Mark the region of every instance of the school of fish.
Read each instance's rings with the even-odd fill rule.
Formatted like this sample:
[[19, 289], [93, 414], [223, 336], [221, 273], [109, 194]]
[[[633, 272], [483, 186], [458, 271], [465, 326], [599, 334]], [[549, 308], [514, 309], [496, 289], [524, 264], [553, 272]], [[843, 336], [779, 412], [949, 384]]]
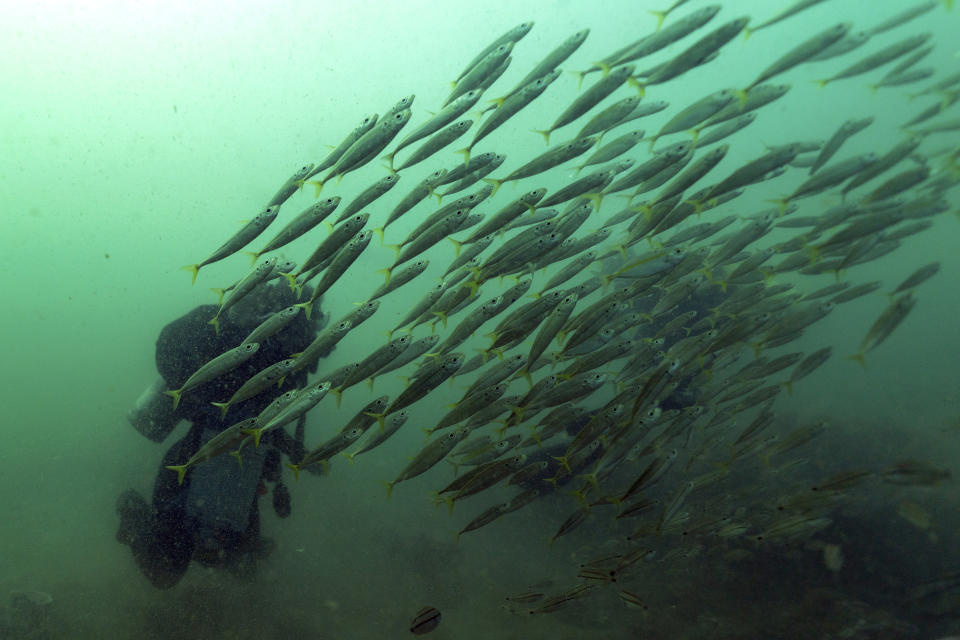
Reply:
[[[306, 388], [280, 393], [263, 414], [230, 425], [175, 471], [182, 477], [196, 463], [258, 443], [262, 434], [313, 412], [324, 429], [294, 471], [319, 464], [329, 473], [338, 454], [352, 460], [391, 439], [413, 417], [429, 438], [420, 450], [397, 455], [396, 474], [386, 480], [387, 495], [447, 460], [457, 470], [453, 480], [430, 487], [438, 503], [472, 511], [458, 536], [510, 518], [510, 514], [545, 498], [569, 500], [569, 516], [543, 535], [556, 540], [589, 522], [619, 533], [619, 547], [580, 568], [576, 582], [558, 593], [527, 593], [507, 598], [516, 612], [549, 613], [602, 588], [616, 588], [625, 606], [643, 607], [644, 596], [616, 585], [680, 534], [790, 543], [820, 532], [847, 495], [868, 484], [933, 485], [950, 478], [950, 471], [919, 460], [892, 460], [824, 477], [816, 486], [792, 486], [789, 477], [804, 447], [832, 427], [821, 422], [780, 430], [773, 404], [831, 358], [834, 347], [799, 348], [806, 330], [845, 303], [878, 292], [889, 293], [889, 303], [848, 356], [861, 364], [906, 321], [940, 263], [920, 265], [896, 284], [857, 280], [858, 267], [888, 255], [954, 207], [960, 172], [955, 103], [960, 99], [960, 75], [917, 66], [934, 47], [930, 33], [909, 33], [912, 21], [952, 3], [920, 2], [868, 25], [832, 24], [800, 41], [783, 41], [749, 85], [718, 90], [688, 104], [673, 104], [666, 84], [722, 56], [729, 44], [787, 19], [825, 0], [800, 0], [773, 17], [727, 16], [719, 3], [675, 14], [688, 0], [678, 0], [657, 15], [656, 29], [591, 64], [576, 59], [590, 29], [578, 31], [546, 53], [523, 46], [534, 22], [522, 22], [470, 57], [444, 103], [419, 110], [411, 93], [380, 114], [364, 115], [327, 156], [296, 171], [250, 221], [189, 270], [195, 280], [202, 267], [236, 255], [272, 228], [290, 196], [318, 198], [256, 251], [254, 268], [224, 292], [209, 331], [217, 331], [229, 307], [269, 280], [283, 276], [297, 292], [309, 283], [313, 294], [267, 318], [243, 343], [208, 363], [170, 394], [174, 398], [236, 367], [300, 313], [311, 315], [317, 299], [363, 269], [370, 297], [327, 326], [307, 349], [262, 371], [220, 407], [275, 389], [277, 379], [307, 366], [377, 313], [382, 301], [404, 297], [403, 316], [385, 342], [368, 332], [369, 353], [353, 362], [320, 362], [320, 372]], [[878, 138], [875, 150], [850, 155], [843, 147], [874, 124], [870, 114], [836, 122], [830, 139], [811, 141], [787, 126], [781, 140], [739, 167], [722, 162], [753, 122], [778, 117], [766, 106], [789, 98], [792, 83], [838, 84], [862, 76], [874, 90], [909, 90], [924, 106], [895, 139]], [[524, 157], [490, 144], [491, 134], [550, 91], [562, 96], [567, 108], [542, 124], [543, 152]], [[399, 395], [375, 397], [354, 415], [341, 418], [337, 408], [349, 389], [392, 371], [409, 379]], [[424, 400], [453, 378], [461, 395], [445, 414], [424, 410]], [[276, 252], [309, 233], [317, 249], [296, 264]], [[371, 185], [351, 184], [351, 172], [383, 161], [383, 176]], [[835, 283], [811, 292], [802, 287], [804, 275], [836, 274]], [[511, 65], [531, 70], [510, 88], [498, 81]], [[781, 198], [750, 198], [754, 192], [781, 184]], [[563, 71], [575, 71], [580, 87], [556, 82]], [[734, 478], [739, 488], [734, 502], [722, 487]], [[382, 280], [364, 265], [379, 255]], [[402, 238], [394, 234], [401, 216], [412, 230]], [[412, 188], [401, 197], [390, 198], [401, 179]], [[815, 75], [806, 64], [833, 60]], [[782, 488], [772, 509], [769, 486]], [[676, 53], [647, 60], [671, 45]], [[330, 194], [349, 186], [353, 198]], [[395, 249], [392, 259], [373, 239]]]

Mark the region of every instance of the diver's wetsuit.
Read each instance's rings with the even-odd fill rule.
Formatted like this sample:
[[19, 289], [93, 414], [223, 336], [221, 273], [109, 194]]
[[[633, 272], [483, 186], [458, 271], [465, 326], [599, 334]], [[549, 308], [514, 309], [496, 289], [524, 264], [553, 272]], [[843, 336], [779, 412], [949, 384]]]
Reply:
[[[265, 434], [259, 448], [245, 447], [242, 466], [230, 456], [220, 456], [189, 468], [182, 485], [177, 482], [177, 473], [164, 467], [183, 464], [199, 449], [202, 443], [229, 425], [257, 415], [281, 392], [306, 385], [308, 370], [302, 370], [284, 379], [283, 385], [231, 406], [223, 421], [212, 401], [226, 402], [243, 383], [262, 369], [303, 350], [314, 338], [319, 327], [301, 314], [278, 333], [264, 341], [254, 356], [232, 371], [183, 394], [170, 427], [181, 419], [193, 423], [189, 432], [166, 452], [158, 472], [150, 506], [133, 491], [124, 492], [117, 503], [122, 519], [117, 538], [130, 546], [138, 566], [157, 588], [170, 588], [184, 575], [192, 558], [206, 565], [225, 564], [232, 566], [265, 550], [259, 532], [258, 496], [266, 493], [265, 480], [276, 483], [273, 489], [274, 508], [282, 518], [289, 514], [289, 494], [280, 477], [280, 453], [299, 461], [304, 453], [302, 443], [280, 428]], [[168, 389], [179, 389], [190, 375], [209, 360], [240, 344], [262, 318], [259, 314], [247, 325], [222, 319], [219, 336], [208, 322], [215, 314], [218, 306], [202, 305], [164, 327], [156, 343], [156, 366]], [[162, 440], [167, 434], [146, 433], [151, 439]], [[323, 317], [316, 308], [312, 317]], [[281, 297], [276, 285], [274, 297]], [[271, 305], [275, 311], [284, 305]], [[161, 399], [173, 404], [166, 395]]]

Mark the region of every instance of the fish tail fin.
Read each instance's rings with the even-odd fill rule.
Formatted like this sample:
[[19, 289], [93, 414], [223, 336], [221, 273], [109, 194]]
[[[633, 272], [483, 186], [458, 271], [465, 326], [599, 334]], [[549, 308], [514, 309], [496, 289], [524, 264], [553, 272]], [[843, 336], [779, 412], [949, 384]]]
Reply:
[[447, 319], [448, 317], [445, 311], [432, 311], [431, 313], [436, 316], [441, 321], [444, 328], [446, 328], [447, 324]]
[[659, 31], [661, 27], [667, 16], [667, 11], [649, 10], [649, 13], [654, 16], [657, 20], [657, 24], [654, 31]]
[[347, 458], [350, 463], [353, 464], [355, 463], [354, 459], [356, 454], [355, 453], [341, 452], [341, 455], [346, 458]]
[[[492, 109], [499, 108], [504, 103], [508, 96], [508, 94], [487, 100], [487, 102], [493, 106], [486, 109], [487, 110]], [[485, 110], [481, 110], [478, 115], [473, 117], [481, 117], [485, 111]], [[476, 111], [471, 113], [477, 113]]]
[[262, 435], [263, 429], [261, 428], [253, 428], [255, 429], [242, 430], [242, 432], [253, 437], [255, 446], [259, 446], [260, 439]]
[[540, 135], [544, 138], [546, 144], [549, 145], [549, 140], [551, 132], [551, 129], [541, 130], [533, 129], [532, 131]]
[[816, 80], [814, 81], [820, 89], [824, 88], [830, 81], [829, 79], [819, 79], [821, 80]]
[[793, 390], [793, 388], [792, 381], [788, 380], [781, 383], [781, 384], [787, 391], [789, 396], [792, 396]]
[[386, 154], [380, 157], [387, 162], [387, 167], [391, 174], [395, 174], [396, 170], [394, 169], [393, 160], [397, 151], [396, 149], [392, 152]]
[[[471, 152], [471, 148], [469, 146], [462, 149], [456, 150], [455, 153], [460, 154], [464, 156], [464, 164], [468, 164], [469, 162]], [[438, 196], [438, 200], [439, 198], [441, 196]]]
[[329, 391], [335, 396], [336, 400], [336, 406], [339, 410], [342, 400], [343, 389], [341, 386], [336, 388]]
[[225, 294], [225, 290], [220, 288], [210, 288], [210, 290], [218, 296], [218, 305], [222, 307], [223, 298]]
[[293, 305], [299, 307], [303, 309], [306, 317], [308, 320], [311, 318], [312, 310], [312, 302], [308, 300], [307, 302], [300, 303]]
[[221, 409], [220, 420], [223, 421], [225, 416], [230, 405], [229, 401], [221, 403], [217, 402], [212, 402], [211, 404]]
[[859, 363], [864, 370], [866, 370], [865, 356], [865, 352], [861, 350], [858, 352], [849, 356], [848, 355], [848, 359], [854, 360]]
[[734, 94], [739, 103], [740, 107], [742, 108], [745, 106], [750, 88], [735, 90]]
[[371, 230], [378, 236], [381, 246], [384, 246], [384, 227], [378, 227]]
[[449, 241], [454, 244], [455, 248], [455, 257], [459, 257], [464, 243], [457, 240], [451, 237], [447, 237]]
[[307, 181], [307, 184], [310, 184], [314, 186], [314, 197], [318, 198], [323, 188], [324, 184], [324, 180], [321, 179], [317, 180]]
[[490, 195], [491, 198], [496, 195], [497, 192], [502, 185], [504, 181], [499, 179], [491, 178], [483, 178], [483, 181], [489, 184], [493, 185], [493, 189]]
[[218, 314], [210, 320], [209, 320], [207, 324], [212, 324], [214, 327], [216, 335], [220, 335], [219, 312]]
[[241, 254], [247, 255], [251, 257], [251, 268], [255, 264], [257, 260], [260, 256], [262, 252], [242, 251]]
[[392, 274], [390, 270], [386, 268], [375, 271], [375, 273], [384, 275], [385, 278], [384, 285], [388, 285]]
[[789, 198], [781, 198], [777, 199], [775, 198], [773, 199], [768, 199], [768, 201], [778, 206], [779, 214], [781, 217], [785, 213], [789, 204]]
[[242, 464], [241, 449], [236, 450], [232, 451], [228, 454], [236, 459], [238, 467], [242, 468]]
[[602, 192], [596, 192], [584, 194], [580, 197], [586, 198], [595, 204], [595, 211], [599, 211], [600, 207], [601, 207], [604, 195]]
[[566, 455], [560, 456], [550, 456], [559, 462], [564, 469], [569, 472], [571, 469], [569, 465], [569, 462]]
[[954, 0], [941, 0], [948, 11], [953, 9], [954, 4]]
[[744, 40], [748, 40], [752, 34], [754, 30], [748, 26], [744, 28]]
[[559, 487], [558, 483], [561, 475], [559, 471], [554, 477], [550, 478], [545, 478], [544, 481], [552, 485], [554, 490], [557, 490]]
[[517, 372], [517, 375], [521, 376], [527, 381], [528, 385], [532, 388], [534, 383], [533, 383], [531, 374], [529, 370], [529, 365], [523, 368]]
[[291, 469], [294, 473], [295, 480], [298, 481], [299, 479], [299, 473], [300, 469], [299, 465], [290, 463], [287, 463], [286, 466]]
[[192, 277], [192, 284], [194, 284], [196, 280], [200, 268], [200, 264], [193, 264], [191, 265], [185, 265], [179, 268], [181, 269], [190, 272]]
[[164, 395], [165, 394], [173, 398], [173, 409], [176, 410], [179, 404], [180, 398], [184, 389], [180, 388], [182, 389], [164, 391]]
[[462, 285], [470, 289], [470, 299], [472, 299], [476, 296], [478, 291], [481, 284], [480, 280], [472, 280]]
[[185, 463], [185, 465], [174, 465], [166, 466], [165, 468], [172, 471], [176, 471], [178, 478], [178, 485], [182, 485], [188, 467]]
[[646, 85], [642, 82], [636, 79], [632, 75], [627, 81], [628, 84], [636, 89], [638, 93], [641, 98], [645, 96], [645, 89]]
[[376, 419], [378, 423], [379, 429], [381, 432], [385, 432], [385, 423], [384, 419], [386, 415], [382, 413], [364, 412], [368, 417], [372, 417]]
[[394, 482], [387, 481], [383, 483], [386, 489], [386, 498], [389, 500], [392, 494], [393, 488], [395, 484], [395, 482]]
[[285, 278], [289, 282], [291, 291], [296, 291], [297, 286], [296, 275], [291, 273], [281, 273], [281, 276]]
[[[586, 480], [594, 489], [599, 490], [599, 482], [597, 476], [597, 471], [595, 470], [592, 472], [578, 475], [577, 477]], [[583, 488], [577, 492], [579, 493], [583, 492]]]
[[[385, 244], [382, 246], [393, 250], [395, 255], [395, 259], [399, 259], [401, 251], [401, 246], [398, 244]], [[392, 266], [389, 268], [391, 269], [394, 267]]]
[[582, 83], [585, 76], [587, 72], [585, 71], [581, 71], [567, 70], [570, 74], [577, 78], [577, 90], [579, 91], [582, 87]]

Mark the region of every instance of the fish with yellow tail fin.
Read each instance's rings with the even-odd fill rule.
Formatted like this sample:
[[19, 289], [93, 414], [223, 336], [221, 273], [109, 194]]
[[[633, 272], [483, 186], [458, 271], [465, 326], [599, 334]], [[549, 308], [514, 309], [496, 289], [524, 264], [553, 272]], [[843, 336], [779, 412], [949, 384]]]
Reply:
[[517, 25], [506, 32], [493, 41], [473, 58], [453, 82], [455, 84], [460, 83], [465, 76], [489, 54], [502, 45], [508, 43], [514, 44], [523, 38], [534, 26], [534, 21], [526, 21]]
[[339, 145], [335, 148], [331, 146], [331, 150], [324, 159], [317, 163], [299, 186], [302, 188], [303, 184], [312, 177], [333, 166], [352, 145], [371, 129], [375, 126], [378, 120], [378, 114], [372, 114], [367, 116], [343, 139]]
[[[361, 448], [352, 453], [343, 453], [352, 463], [356, 456], [369, 451], [380, 445], [395, 434], [405, 423], [409, 416], [408, 412], [405, 408], [388, 416], [380, 428], [378, 432], [374, 434], [372, 438], [368, 439]], [[370, 417], [379, 415], [369, 411], [365, 416]]]
[[865, 355], [883, 343], [908, 315], [915, 305], [916, 301], [911, 291], [895, 299], [876, 320], [861, 343], [859, 351], [848, 358], [855, 360], [865, 367]]
[[383, 413], [373, 415], [383, 427], [384, 419], [393, 413], [409, 406], [421, 399], [453, 375], [462, 366], [464, 358], [462, 353], [448, 353], [429, 366], [430, 368], [403, 390], [400, 394]]
[[792, 48], [760, 73], [756, 79], [745, 89], [737, 93], [741, 104], [745, 104], [748, 92], [759, 84], [810, 60], [846, 36], [853, 25], [849, 23], [839, 23], [811, 37]]
[[909, 37], [891, 45], [849, 66], [830, 77], [817, 81], [818, 86], [823, 87], [829, 83], [837, 80], [856, 76], [868, 72], [910, 52], [926, 43], [932, 35], [931, 33], [924, 33]]
[[461, 535], [467, 532], [475, 530], [493, 522], [509, 511], [510, 502], [505, 502], [493, 506], [487, 509], [471, 521], [461, 530], [457, 534], [457, 542]]
[[309, 300], [298, 305], [304, 308], [306, 316], [310, 318], [313, 303], [328, 290], [340, 278], [367, 247], [372, 236], [372, 230], [362, 230], [357, 233], [333, 258], [314, 290]]
[[494, 185], [493, 196], [502, 184], [542, 173], [562, 164], [584, 153], [597, 142], [597, 136], [588, 136], [583, 138], [578, 138], [552, 148], [513, 171], [502, 179], [484, 178], [485, 182]]
[[458, 151], [464, 156], [466, 163], [471, 160], [470, 154], [473, 147], [481, 140], [487, 136], [539, 96], [560, 76], [560, 70], [552, 70], [537, 78], [530, 81], [521, 89], [513, 93], [498, 104], [489, 117], [482, 121], [477, 130], [473, 139], [467, 147]]
[[646, 86], [666, 82], [711, 60], [718, 54], [720, 50], [745, 28], [749, 22], [749, 17], [741, 17], [724, 24], [705, 35], [673, 58], [656, 67], [654, 71], [640, 83], [631, 77], [631, 81], [643, 96]]
[[332, 390], [337, 400], [337, 406], [339, 407], [343, 391], [361, 381], [374, 375], [381, 369], [403, 353], [413, 341], [411, 336], [405, 335], [394, 339], [376, 349], [360, 362], [356, 368], [352, 370], [343, 382]]
[[694, 131], [694, 144], [696, 140], [696, 128], [729, 104], [736, 98], [736, 91], [729, 89], [724, 89], [710, 94], [691, 104], [674, 115], [668, 122], [664, 124], [658, 132], [649, 139], [651, 150], [655, 145], [657, 140], [662, 136], [683, 131]]
[[275, 250], [299, 238], [322, 222], [337, 208], [341, 200], [340, 196], [332, 196], [309, 206], [299, 214], [273, 237], [263, 248], [256, 252], [250, 252], [253, 264], [261, 255]]
[[307, 466], [320, 463], [324, 465], [324, 470], [327, 470], [329, 459], [349, 447], [363, 435], [366, 429], [357, 426], [346, 431], [340, 432], [308, 453], [299, 461], [295, 464], [287, 464], [289, 468], [294, 471], [296, 480], [299, 476], [299, 471]]
[[263, 232], [276, 217], [280, 208], [279, 204], [266, 207], [241, 229], [209, 256], [199, 263], [182, 267], [183, 270], [191, 271], [192, 277], [192, 283], [196, 281], [197, 274], [202, 267], [223, 259], [239, 251]]
[[[401, 140], [393, 151], [384, 157], [393, 168], [393, 159], [400, 150], [411, 144], [436, 133], [454, 121], [473, 107], [482, 95], [482, 89], [473, 89], [462, 94]], [[404, 168], [424, 158], [420, 158], [412, 163], [409, 159], [396, 170]]]
[[295, 359], [289, 358], [273, 364], [265, 368], [249, 379], [225, 402], [213, 402], [212, 404], [221, 409], [221, 420], [223, 420], [230, 406], [255, 396], [275, 385], [282, 385], [284, 378], [292, 371], [295, 364]]
[[443, 183], [443, 181], [448, 172], [447, 169], [440, 169], [433, 172], [416, 185], [401, 201], [397, 203], [391, 211], [381, 230], [385, 230], [388, 226], [397, 220], [434, 192], [435, 187]]
[[409, 120], [412, 112], [408, 109], [403, 109], [392, 114], [387, 114], [372, 128], [365, 133], [352, 145], [346, 151], [330, 169], [322, 179], [305, 182], [315, 187], [315, 195], [319, 195], [323, 187], [331, 178], [336, 177], [340, 178], [347, 173], [361, 167], [379, 154], [394, 138]]
[[208, 441], [187, 461], [181, 465], [167, 465], [166, 469], [177, 472], [178, 478], [178, 484], [182, 484], [185, 478], [186, 472], [194, 465], [230, 451], [247, 438], [247, 431], [256, 427], [259, 421], [257, 416], [237, 423], [220, 432]]
[[488, 53], [479, 61], [463, 76], [456, 83], [441, 106], [446, 107], [452, 104], [459, 98], [474, 90], [484, 88], [492, 76], [505, 71], [504, 63], [508, 60], [515, 42], [508, 41], [499, 45]]
[[327, 327], [301, 352], [295, 355], [296, 362], [292, 370], [297, 371], [312, 366], [318, 359], [327, 355], [333, 348], [353, 327], [353, 323], [348, 320], [343, 320]]
[[666, 10], [651, 10], [648, 12], [657, 18], [657, 24], [655, 30], [659, 31], [663, 24], [663, 23], [670, 13], [690, 0], [675, 0]]
[[469, 429], [462, 428], [446, 434], [426, 445], [397, 476], [392, 482], [385, 483], [387, 488], [387, 497], [389, 498], [395, 485], [402, 481], [410, 479], [424, 473], [446, 457], [454, 447], [462, 441], [469, 433]]
[[632, 75], [635, 69], [633, 65], [627, 64], [614, 69], [595, 83], [589, 88], [578, 95], [574, 100], [555, 120], [546, 130], [533, 130], [544, 137], [546, 143], [549, 144], [549, 139], [552, 132], [579, 118], [624, 84]]
[[499, 383], [482, 389], [472, 394], [468, 394], [459, 401], [451, 405], [451, 410], [444, 416], [431, 428], [426, 430], [429, 435], [436, 431], [441, 430], [454, 425], [467, 419], [502, 396], [507, 388], [507, 384]]
[[231, 371], [255, 355], [260, 347], [259, 343], [244, 343], [216, 357], [203, 365], [186, 379], [180, 388], [163, 392], [173, 398], [174, 410], [178, 407], [182, 394], [192, 389]]
[[325, 397], [331, 386], [329, 381], [325, 380], [311, 385], [296, 394], [292, 401], [287, 405], [267, 423], [258, 423], [256, 427], [244, 429], [244, 433], [253, 437], [254, 445], [258, 446], [264, 433], [294, 421], [314, 407]]
[[300, 267], [297, 272], [285, 276], [290, 283], [292, 288], [296, 288], [298, 279], [314, 269], [329, 265], [339, 250], [365, 226], [370, 217], [369, 213], [365, 212], [351, 217], [345, 222], [333, 228], [327, 237], [314, 251]]
[[208, 323], [214, 325], [217, 334], [219, 334], [219, 318], [235, 304], [255, 289], [259, 285], [265, 282], [274, 272], [278, 260], [277, 256], [260, 260], [256, 267], [246, 276], [226, 295], [219, 307], [216, 314]]
[[800, 12], [824, 1], [825, 0], [798, 0], [773, 17], [753, 27], [746, 27], [745, 38], [749, 38], [755, 32], [772, 26]]

